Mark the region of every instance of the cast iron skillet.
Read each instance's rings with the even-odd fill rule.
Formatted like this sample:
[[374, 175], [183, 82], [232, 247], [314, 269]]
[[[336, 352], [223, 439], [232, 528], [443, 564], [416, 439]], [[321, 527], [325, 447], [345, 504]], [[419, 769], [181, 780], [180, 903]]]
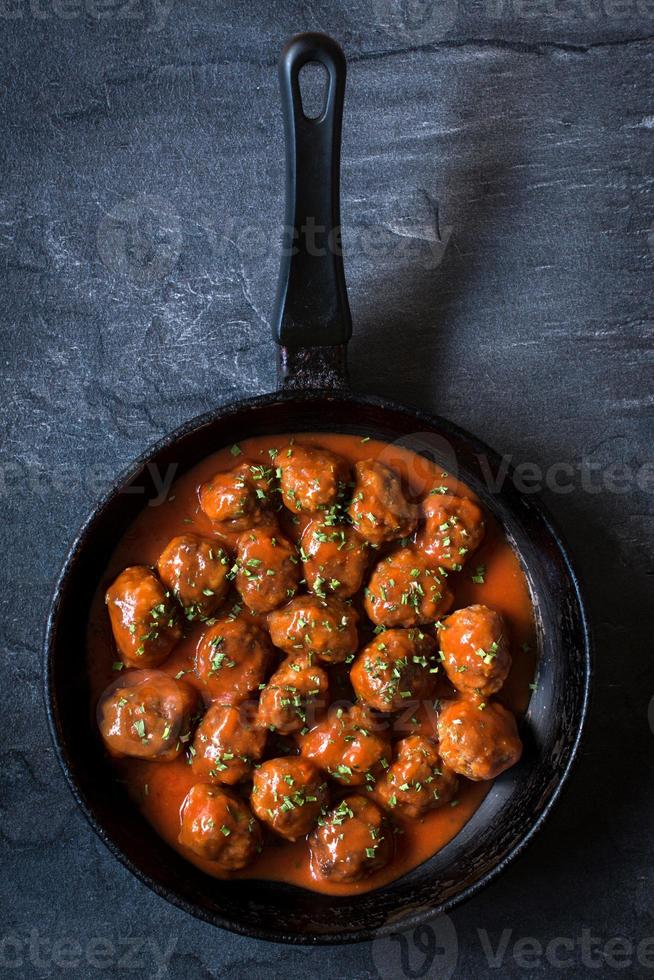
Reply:
[[[480, 441], [443, 419], [348, 390], [344, 357], [351, 326], [339, 240], [340, 139], [346, 68], [341, 48], [328, 37], [313, 34], [294, 37], [282, 54], [280, 71], [288, 144], [287, 241], [273, 323], [279, 354], [280, 391], [231, 404], [192, 421], [164, 439], [127, 469], [85, 523], [68, 556], [54, 595], [45, 638], [46, 704], [56, 751], [73, 794], [95, 831], [124, 865], [159, 894], [181, 908], [220, 927], [263, 939], [305, 944], [359, 941], [416, 924], [463, 901], [492, 879], [523, 849], [554, 805], [576, 752], [586, 711], [590, 673], [588, 632], [578, 584], [561, 540], [544, 508], [531, 496], [521, 496], [509, 476], [499, 492], [490, 492], [484, 473], [499, 470], [500, 458]], [[85, 662], [85, 627], [91, 599], [118, 540], [148, 500], [158, 496], [153, 475], [175, 465], [179, 475], [218, 448], [255, 435], [320, 430], [368, 435], [391, 443], [397, 441], [458, 470], [458, 474], [502, 524], [526, 571], [535, 607], [540, 650], [538, 685], [522, 728], [526, 749], [521, 763], [498, 779], [484, 803], [458, 836], [436, 856], [391, 885], [359, 897], [326, 897], [284, 883], [214, 880], [184, 860], [153, 832], [117, 784], [93, 724]], [[309, 61], [324, 65], [329, 78], [325, 109], [318, 119], [304, 117], [298, 75]], [[321, 249], [306, 231], [307, 218], [332, 235], [331, 247]]]

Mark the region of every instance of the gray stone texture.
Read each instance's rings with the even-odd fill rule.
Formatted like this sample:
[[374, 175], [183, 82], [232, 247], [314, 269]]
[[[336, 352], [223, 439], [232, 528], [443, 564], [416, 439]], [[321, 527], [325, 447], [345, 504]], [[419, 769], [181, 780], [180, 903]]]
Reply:
[[[99, 494], [134, 456], [180, 422], [231, 399], [272, 389], [275, 363], [268, 326], [276, 279], [283, 200], [283, 138], [274, 62], [285, 39], [298, 29], [325, 30], [341, 40], [350, 61], [343, 157], [343, 213], [348, 277], [355, 328], [349, 361], [355, 386], [451, 417], [518, 462], [532, 462], [550, 475], [544, 496], [564, 530], [587, 591], [595, 636], [594, 703], [579, 764], [556, 812], [526, 854], [497, 882], [451, 916], [459, 940], [455, 978], [603, 977], [628, 960], [623, 976], [650, 977], [654, 963], [652, 888], [652, 754], [654, 514], [653, 400], [654, 136], [654, 3], [646, 0], [491, 0], [480, 2], [189, 0], [4, 0], [0, 5], [0, 235], [2, 614], [0, 976], [162, 976], [158, 960], [170, 953], [170, 976], [185, 978], [387, 978], [408, 975], [380, 946], [312, 949], [278, 947], [220, 932], [179, 912], [139, 884], [110, 856], [79, 814], [55, 761], [43, 712], [40, 643], [50, 594], [67, 546]], [[593, 493], [577, 468], [569, 494], [554, 491], [552, 464], [582, 465], [593, 464]], [[541, 954], [515, 942], [531, 937], [544, 948], [557, 936], [575, 943]], [[419, 949], [412, 937], [414, 976], [438, 976]], [[146, 939], [127, 970], [125, 941]]]

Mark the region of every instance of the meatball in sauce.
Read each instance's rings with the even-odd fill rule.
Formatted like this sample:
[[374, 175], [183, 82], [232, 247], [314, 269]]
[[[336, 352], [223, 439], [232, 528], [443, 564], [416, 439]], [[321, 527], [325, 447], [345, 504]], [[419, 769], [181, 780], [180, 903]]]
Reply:
[[244, 463], [229, 472], [218, 473], [200, 487], [199, 492], [200, 507], [206, 516], [217, 528], [227, 531], [241, 531], [254, 527], [274, 523], [274, 516], [271, 511], [271, 477], [265, 468]]
[[417, 628], [408, 630], [392, 629], [382, 633], [363, 649], [354, 662], [351, 670], [350, 679], [357, 697], [366, 705], [381, 712], [392, 712], [406, 707], [408, 703], [431, 698], [435, 692], [438, 667], [435, 652], [436, 645], [434, 639]]
[[429, 496], [423, 505], [421, 526], [416, 545], [434, 566], [450, 570], [460, 570], [472, 554], [480, 545], [485, 535], [485, 523], [483, 513], [479, 505], [470, 499], [448, 495], [435, 494]]
[[300, 575], [300, 563], [294, 546], [278, 531], [267, 529], [258, 529], [245, 532], [239, 537], [237, 545], [237, 568], [235, 584], [245, 604], [255, 613], [268, 613], [292, 598], [297, 591]]
[[518, 733], [514, 715], [498, 703], [479, 704], [461, 699], [444, 705], [438, 717], [438, 732], [441, 756], [446, 765], [454, 771], [471, 780], [492, 780], [519, 761], [522, 753], [522, 744]]
[[190, 740], [192, 719], [198, 708], [199, 699], [193, 687], [160, 671], [154, 670], [133, 670], [120, 677], [107, 688], [98, 702], [97, 713], [98, 728], [106, 746], [112, 756], [123, 756], [167, 762], [177, 758]]
[[182, 637], [181, 618], [176, 603], [153, 572], [145, 566], [134, 566], [124, 570], [107, 590], [106, 603], [114, 637], [121, 659], [126, 666], [144, 668], [161, 666]]
[[456, 611], [444, 621], [443, 627], [439, 632], [439, 643], [445, 671], [451, 683], [461, 692], [486, 697], [500, 690], [508, 675], [511, 665], [506, 626], [501, 616], [496, 612], [482, 605], [474, 605]]
[[206, 700], [229, 704], [238, 704], [257, 691], [264, 680], [270, 663], [272, 652], [268, 636], [256, 623], [243, 616], [223, 618], [206, 629], [198, 644], [195, 661], [195, 672], [200, 682]]
[[406, 498], [399, 475], [387, 466], [374, 460], [367, 460], [356, 464], [355, 470], [355, 487], [349, 514], [355, 529], [370, 544], [378, 546], [390, 541], [410, 536], [415, 529], [417, 522], [417, 508]]
[[268, 624], [273, 645], [291, 656], [301, 653], [313, 654], [321, 663], [332, 664], [343, 662], [357, 650], [358, 642], [357, 622], [359, 617], [352, 606], [333, 597], [323, 598], [313, 595], [297, 596], [287, 605], [270, 614]]
[[310, 654], [286, 659], [272, 676], [261, 692], [259, 703], [258, 722], [271, 730], [286, 735], [301, 731], [315, 720], [316, 714], [321, 714], [325, 710], [328, 688], [328, 676], [324, 669], [317, 666]]
[[442, 762], [436, 742], [422, 735], [411, 735], [399, 742], [396, 747], [396, 757], [383, 779], [375, 788], [375, 797], [396, 817], [400, 816], [406, 819], [419, 819], [430, 810], [440, 807], [452, 801], [457, 792], [458, 782], [457, 775]]
[[215, 615], [229, 592], [229, 576], [230, 561], [226, 552], [213, 541], [194, 534], [185, 534], [172, 539], [159, 557], [157, 568], [160, 579], [184, 609], [187, 619], [205, 619]]
[[307, 524], [301, 539], [301, 555], [307, 584], [311, 591], [320, 597], [332, 594], [342, 599], [349, 599], [361, 588], [369, 561], [368, 545], [349, 524], [328, 524], [312, 520]]
[[390, 860], [394, 850], [392, 829], [383, 813], [375, 803], [363, 796], [353, 795], [345, 798], [325, 817], [324, 821], [309, 838], [312, 866], [318, 877], [338, 882], [356, 882], [385, 866]]
[[222, 871], [238, 871], [250, 864], [262, 849], [262, 836], [259, 824], [245, 803], [239, 798], [216, 786], [196, 783], [189, 791], [184, 800], [181, 810], [181, 824], [178, 840], [181, 845], [189, 849], [198, 856], [214, 864]]
[[255, 763], [262, 758], [267, 739], [267, 730], [255, 725], [255, 713], [251, 705], [236, 706], [214, 703], [205, 714], [196, 731], [190, 751], [191, 767], [196, 777], [227, 785], [233, 785], [242, 782], [251, 776]]
[[436, 622], [448, 612], [455, 600], [448, 586], [444, 575], [428, 567], [423, 557], [412, 548], [403, 548], [392, 553], [376, 565], [366, 589], [365, 608], [369, 618], [376, 626], [393, 627], [409, 627]]
[[345, 785], [374, 785], [376, 780], [390, 764], [391, 754], [390, 733], [388, 723], [375, 718], [368, 708], [358, 703], [348, 708], [332, 707], [327, 717], [313, 728], [301, 741], [301, 753], [316, 764], [334, 780]]
[[293, 513], [305, 513], [312, 514], [332, 508], [344, 499], [351, 476], [349, 463], [343, 458], [323, 449], [299, 445], [294, 443], [280, 451], [275, 460], [279, 472], [283, 503]]
[[307, 759], [296, 757], [283, 757], [267, 761], [257, 768], [254, 774], [251, 801], [252, 808], [258, 818], [280, 836], [292, 841], [305, 836], [312, 830], [328, 802], [327, 784], [316, 766]]

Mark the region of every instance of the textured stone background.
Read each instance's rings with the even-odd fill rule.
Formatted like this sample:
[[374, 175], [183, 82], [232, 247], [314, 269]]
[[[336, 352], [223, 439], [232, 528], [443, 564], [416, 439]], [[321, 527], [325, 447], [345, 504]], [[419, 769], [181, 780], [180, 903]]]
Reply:
[[[70, 539], [103, 487], [141, 450], [176, 424], [235, 396], [269, 390], [275, 381], [268, 323], [276, 276], [278, 231], [282, 217], [283, 152], [275, 67], [279, 47], [295, 29], [326, 29], [344, 44], [351, 64], [344, 151], [344, 217], [355, 334], [350, 360], [356, 385], [451, 417], [518, 461], [595, 465], [593, 493], [575, 476], [571, 493], [544, 492], [566, 533], [587, 589], [596, 633], [595, 701], [580, 764], [557, 812], [529, 851], [501, 880], [451, 916], [459, 942], [454, 975], [439, 953], [430, 968], [412, 936], [414, 977], [557, 977], [562, 969], [514, 942], [567, 937], [575, 950], [558, 949], [575, 977], [610, 975], [616, 963], [632, 962], [622, 975], [647, 977], [654, 971], [652, 943], [631, 954], [610, 940], [623, 936], [634, 948], [652, 935], [652, 692], [654, 465], [653, 447], [654, 89], [653, 0], [435, 0], [290, 0], [286, 2], [195, 0], [4, 0], [0, 5], [0, 205], [2, 428], [2, 691], [0, 976], [164, 976], [158, 965], [168, 955], [171, 977], [392, 978], [408, 975], [384, 945], [315, 950], [276, 947], [219, 932], [178, 912], [137, 883], [113, 860], [79, 815], [54, 760], [42, 707], [40, 640], [51, 588]], [[130, 937], [148, 940], [128, 961], [116, 959]], [[486, 955], [500, 945], [499, 969]]]

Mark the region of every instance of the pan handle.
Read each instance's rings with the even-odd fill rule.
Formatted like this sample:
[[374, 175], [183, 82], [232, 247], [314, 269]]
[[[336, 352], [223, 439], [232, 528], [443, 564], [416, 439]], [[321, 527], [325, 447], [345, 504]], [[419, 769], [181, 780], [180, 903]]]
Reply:
[[[320, 33], [306, 33], [294, 36], [284, 48], [280, 59], [279, 74], [286, 135], [286, 214], [279, 283], [272, 323], [274, 339], [278, 345], [278, 381], [288, 387], [326, 387], [346, 384], [346, 345], [353, 332], [343, 264], [340, 219], [340, 168], [342, 121], [347, 67], [343, 51], [334, 39]], [[321, 64], [327, 72], [326, 101], [319, 115], [312, 119], [304, 113], [299, 72], [309, 63]]]

